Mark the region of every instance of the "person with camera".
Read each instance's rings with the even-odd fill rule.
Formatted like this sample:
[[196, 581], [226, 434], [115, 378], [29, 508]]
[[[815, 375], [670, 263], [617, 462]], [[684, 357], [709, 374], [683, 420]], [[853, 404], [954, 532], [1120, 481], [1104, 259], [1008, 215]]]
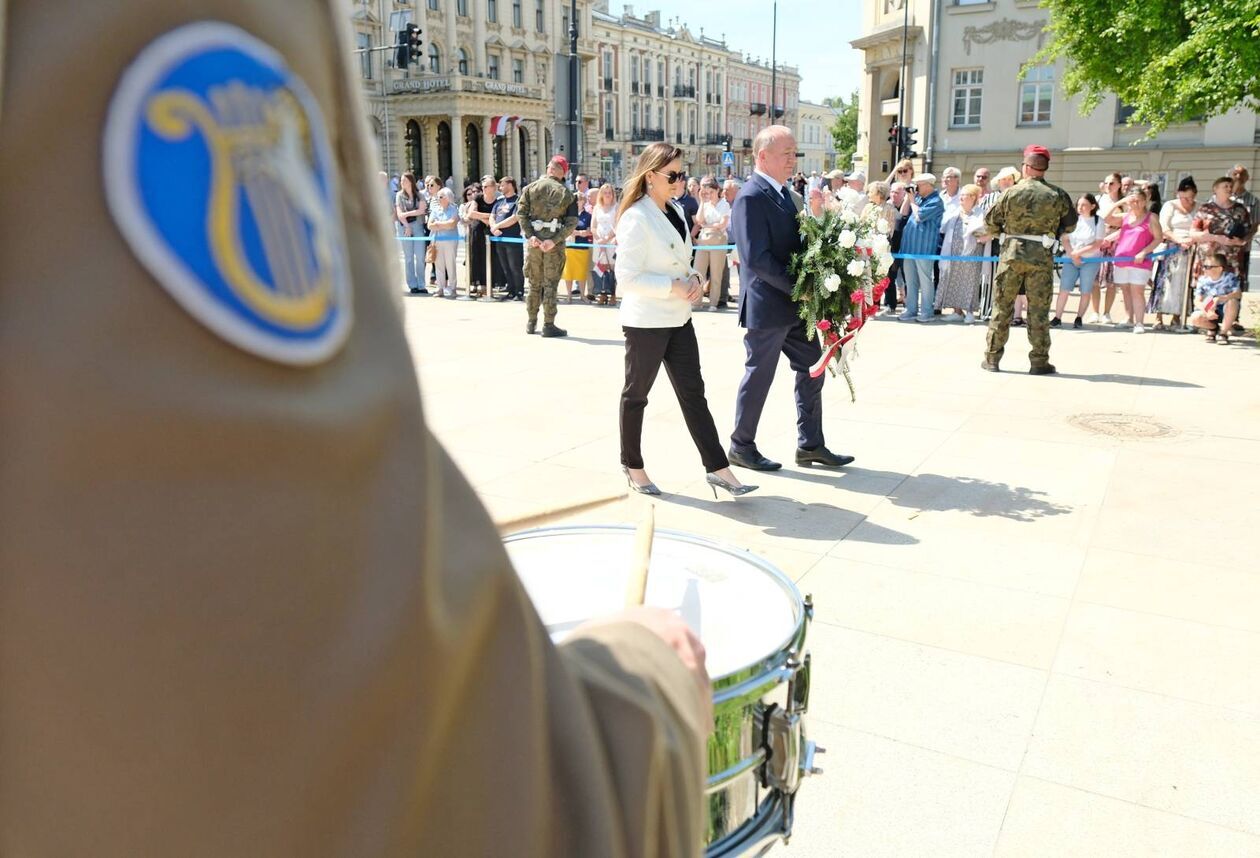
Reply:
[[1232, 198], [1233, 182], [1229, 176], [1221, 176], [1212, 183], [1213, 197], [1199, 207], [1195, 215], [1191, 238], [1198, 243], [1193, 276], [1196, 282], [1205, 272], [1205, 266], [1214, 254], [1220, 253], [1224, 258], [1225, 270], [1237, 273], [1242, 270], [1242, 261], [1247, 251], [1247, 237], [1250, 233], [1251, 219], [1245, 206]]

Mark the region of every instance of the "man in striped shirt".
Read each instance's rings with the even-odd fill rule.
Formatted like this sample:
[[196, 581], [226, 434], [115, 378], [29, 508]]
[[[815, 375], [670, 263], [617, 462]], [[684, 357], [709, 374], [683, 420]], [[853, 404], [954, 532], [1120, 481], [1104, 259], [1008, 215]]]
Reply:
[[[902, 207], [902, 215], [909, 215], [901, 237], [900, 252], [906, 254], [936, 255], [940, 229], [945, 205], [936, 190], [936, 177], [928, 172], [914, 176], [912, 181], [915, 191], [913, 198], [908, 193]], [[933, 322], [934, 300], [933, 259], [904, 259], [902, 268], [906, 283], [906, 310], [897, 318], [902, 321], [916, 320], [921, 323]]]

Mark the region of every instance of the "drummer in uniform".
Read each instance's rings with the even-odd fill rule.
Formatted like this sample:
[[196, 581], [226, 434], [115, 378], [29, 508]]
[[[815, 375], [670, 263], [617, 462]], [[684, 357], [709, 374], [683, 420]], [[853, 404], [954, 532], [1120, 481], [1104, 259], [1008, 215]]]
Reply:
[[1078, 216], [1070, 196], [1066, 191], [1045, 181], [1044, 176], [1050, 160], [1049, 151], [1041, 145], [1029, 145], [1023, 152], [1023, 180], [1002, 195], [985, 216], [986, 234], [999, 236], [1000, 252], [994, 282], [994, 309], [986, 334], [986, 352], [980, 368], [997, 373], [1008, 337], [1014, 302], [1021, 289], [1025, 289], [1029, 305], [1028, 334], [1030, 346], [1030, 374], [1054, 374], [1055, 368], [1049, 361], [1050, 339], [1049, 318], [1053, 281], [1053, 250], [1057, 237], [1074, 229]]
[[549, 162], [544, 176], [523, 188], [518, 205], [519, 224], [526, 244], [525, 257], [525, 274], [529, 284], [527, 299], [527, 334], [535, 334], [540, 303], [543, 311], [542, 337], [564, 337], [568, 332], [554, 325], [557, 309], [557, 285], [563, 271], [565, 260], [565, 242], [577, 226], [578, 211], [575, 193], [564, 185], [563, 180], [568, 171], [568, 161], [562, 156], [556, 155]]
[[[365, 108], [342, 4], [300, 4], [280, 18], [258, 4], [211, 0], [163, 5], [125, 0], [68, 17], [58, 5], [18, 0], [0, 27], [0, 281], [0, 370], [5, 400], [0, 413], [0, 759], [0, 853], [5, 855], [178, 856], [696, 856], [704, 839], [704, 744], [711, 698], [701, 645], [674, 613], [642, 608], [586, 625], [559, 647], [552, 645], [478, 499], [427, 428], [392, 285], [400, 276], [363, 120]], [[56, 111], [38, 81], [56, 56], [89, 57], [94, 73], [59, 91]], [[65, 134], [65, 116], [82, 118], [83, 133]], [[75, 199], [74, 228], [68, 233], [64, 200]]]

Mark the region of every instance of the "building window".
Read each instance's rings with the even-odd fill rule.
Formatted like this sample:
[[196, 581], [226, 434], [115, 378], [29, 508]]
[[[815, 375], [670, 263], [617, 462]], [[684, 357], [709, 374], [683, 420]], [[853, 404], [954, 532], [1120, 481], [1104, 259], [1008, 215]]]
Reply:
[[604, 129], [611, 132], [614, 128], [614, 111], [615, 109], [614, 98], [610, 96], [605, 96], [604, 101]]
[[439, 11], [440, 7], [439, 4], [439, 0], [428, 0], [427, 6], [430, 10]]
[[456, 0], [456, 5], [457, 15], [461, 17], [468, 17], [468, 4], [467, 0]]
[[662, 87], [667, 83], [667, 79], [665, 71], [665, 64], [663, 60], [657, 62], [657, 76], [656, 78], [658, 87]]
[[657, 130], [663, 130], [665, 125], [665, 115], [663, 106], [659, 106], [657, 109]]
[[516, 83], [524, 83], [524, 60], [515, 57], [512, 61], [512, 80]]
[[371, 48], [371, 35], [366, 33], [356, 32], [356, 46], [359, 51], [358, 55], [359, 59], [362, 77], [368, 80], [372, 79]]
[[460, 47], [456, 52], [456, 64], [457, 70], [460, 75], [468, 75], [468, 59], [466, 51]]
[[639, 71], [639, 59], [637, 55], [632, 55], [630, 61], [630, 74], [632, 83], [638, 83], [640, 78]]
[[1054, 84], [1054, 70], [1052, 66], [1036, 66], [1029, 69], [1020, 87], [1020, 108], [1019, 125], [1045, 125], [1051, 122], [1052, 103]]
[[612, 52], [605, 52], [603, 56], [603, 77], [607, 80], [611, 80], [613, 77], [613, 56]]
[[537, 74], [538, 78], [538, 82], [540, 86], [546, 86], [548, 81], [548, 75], [549, 69], [547, 61], [541, 59], [536, 61]]
[[637, 102], [632, 105], [631, 124], [633, 129], [637, 131], [641, 128], [640, 121], [640, 108]]
[[544, 0], [536, 0], [536, 31], [541, 33], [545, 31], [544, 4]]
[[522, 0], [513, 0], [512, 9], [512, 26], [518, 28], [522, 28]]
[[983, 69], [954, 70], [953, 77], [952, 102], [953, 106], [950, 126], [956, 128], [979, 127], [981, 116]]
[[486, 0], [487, 4], [487, 17], [489, 22], [494, 23], [498, 23], [497, 6], [497, 0]]
[[496, 54], [489, 54], [487, 57], [487, 74], [490, 79], [497, 80], [500, 78], [500, 57]]
[[441, 74], [441, 61], [440, 50], [435, 43], [430, 42], [428, 47], [429, 63], [429, 71], [436, 74]]

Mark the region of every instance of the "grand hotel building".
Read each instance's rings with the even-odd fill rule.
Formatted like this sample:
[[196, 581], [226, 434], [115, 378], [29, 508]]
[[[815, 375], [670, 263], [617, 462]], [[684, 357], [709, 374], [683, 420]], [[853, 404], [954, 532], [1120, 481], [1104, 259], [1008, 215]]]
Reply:
[[[568, 150], [567, 81], [570, 3], [563, 0], [351, 0], [358, 62], [384, 169], [455, 177], [457, 184], [489, 172], [528, 181], [540, 174], [552, 152], [563, 152], [586, 173], [620, 182], [637, 154], [652, 141], [669, 140], [683, 147], [688, 172], [722, 174], [721, 159], [728, 142], [739, 174], [751, 171], [751, 140], [758, 130], [775, 121], [796, 128], [800, 77], [794, 68], [780, 65], [776, 77], [775, 117], [771, 118], [770, 64], [744, 55], [700, 31], [694, 34], [680, 21], [662, 23], [656, 11], [637, 18], [629, 5], [613, 15], [606, 0], [578, 0], [581, 134], [577, 159]], [[423, 29], [423, 58], [407, 69], [396, 68], [394, 50], [382, 50], [409, 21]]]

